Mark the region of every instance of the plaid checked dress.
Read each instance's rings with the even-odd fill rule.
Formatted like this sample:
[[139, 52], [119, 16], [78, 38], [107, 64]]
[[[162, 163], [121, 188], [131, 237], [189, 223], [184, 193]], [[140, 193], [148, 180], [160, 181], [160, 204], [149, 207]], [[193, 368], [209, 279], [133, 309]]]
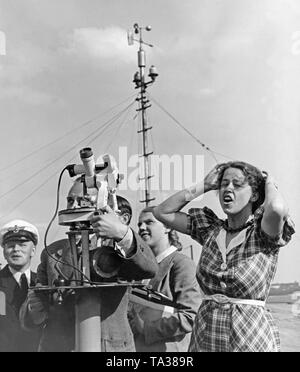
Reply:
[[[291, 235], [295, 232], [292, 221], [288, 219], [285, 223], [282, 235], [275, 238], [270, 237], [261, 230], [261, 223], [264, 209], [260, 207], [255, 213], [252, 225], [238, 234], [227, 247], [225, 257], [221, 253], [222, 249], [221, 244], [225, 245], [226, 232], [223, 227], [223, 220], [219, 219], [208, 207], [201, 209], [190, 209], [188, 216], [188, 234], [203, 246], [201, 255], [197, 270], [197, 279], [204, 295], [222, 294], [228, 297], [240, 299], [248, 299], [264, 301], [267, 299], [272, 281], [276, 272], [279, 249], [290, 241]], [[264, 307], [254, 305], [236, 304], [230, 303], [222, 304], [212, 301], [203, 300], [195, 320], [189, 351], [194, 352], [204, 351], [211, 352], [241, 352], [245, 351], [260, 352], [271, 352], [280, 351], [280, 343], [279, 334], [271, 313]]]

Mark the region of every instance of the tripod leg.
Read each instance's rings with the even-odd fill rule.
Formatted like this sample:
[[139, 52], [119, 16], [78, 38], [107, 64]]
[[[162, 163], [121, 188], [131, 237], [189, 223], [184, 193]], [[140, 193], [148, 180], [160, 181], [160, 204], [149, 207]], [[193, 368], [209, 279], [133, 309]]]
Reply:
[[[77, 269], [82, 269], [78, 267], [79, 265], [78, 259], [76, 242], [76, 238], [75, 234], [73, 234], [69, 233], [69, 239], [71, 247], [72, 257], [72, 262], [73, 266], [79, 268]], [[76, 279], [75, 285], [79, 285], [79, 281], [82, 280], [80, 276], [80, 275], [79, 271], [75, 270], [74, 271], [74, 275], [75, 281]]]
[[[89, 249], [89, 233], [87, 230], [83, 230], [81, 231], [82, 237], [82, 270], [85, 275], [89, 280], [90, 278], [90, 268]], [[90, 284], [91, 283], [86, 283], [83, 285], [89, 286]], [[86, 277], [85, 280], [86, 282]]]

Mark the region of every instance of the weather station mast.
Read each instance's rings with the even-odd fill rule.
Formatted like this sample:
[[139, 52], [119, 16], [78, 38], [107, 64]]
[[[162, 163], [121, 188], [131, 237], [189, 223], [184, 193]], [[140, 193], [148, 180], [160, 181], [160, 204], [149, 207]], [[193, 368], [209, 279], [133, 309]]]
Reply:
[[[141, 128], [137, 133], [142, 135], [142, 152], [141, 157], [144, 157], [143, 170], [143, 175], [139, 177], [139, 181], [144, 181], [144, 199], [139, 202], [146, 204], [145, 205], [147, 208], [154, 199], [151, 194], [151, 179], [153, 176], [151, 173], [151, 163], [150, 158], [154, 151], [149, 151], [149, 147], [148, 140], [149, 132], [153, 127], [148, 126], [147, 115], [147, 111], [151, 106], [150, 102], [147, 96], [147, 90], [148, 86], [153, 84], [158, 76], [156, 68], [152, 65], [149, 70], [150, 81], [146, 81], [145, 71], [146, 69], [146, 53], [143, 47], [145, 45], [152, 48], [153, 44], [146, 43], [143, 39], [143, 30], [150, 31], [152, 26], [140, 27], [136, 22], [133, 27], [134, 31], [128, 31], [128, 44], [133, 45], [135, 41], [139, 44], [138, 57], [138, 67], [139, 69], [134, 75], [133, 83], [135, 84], [135, 89], [139, 89], [137, 100], [139, 104], [137, 111], [141, 113]], [[136, 40], [135, 36], [138, 37]]]

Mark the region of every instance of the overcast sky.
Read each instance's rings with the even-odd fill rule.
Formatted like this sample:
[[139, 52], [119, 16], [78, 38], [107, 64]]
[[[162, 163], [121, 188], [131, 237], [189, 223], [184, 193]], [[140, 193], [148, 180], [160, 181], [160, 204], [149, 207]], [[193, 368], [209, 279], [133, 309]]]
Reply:
[[[22, 218], [38, 225], [42, 236], [55, 210], [57, 178], [63, 167], [71, 161], [78, 161], [78, 151], [88, 144], [88, 140], [78, 143], [133, 100], [134, 90], [132, 78], [137, 68], [136, 54], [137, 46], [127, 46], [126, 32], [136, 22], [143, 26], [152, 25], [152, 32], [144, 32], [144, 39], [155, 46], [146, 49], [148, 66], [155, 64], [160, 75], [149, 91], [153, 98], [200, 140], [215, 151], [234, 159], [244, 160], [270, 172], [275, 178], [290, 208], [290, 213], [297, 226], [300, 222], [299, 162], [300, 76], [300, 2], [295, 0], [94, 0], [0, 0], [0, 30], [6, 34], [6, 56], [0, 56], [0, 119], [1, 127], [0, 166], [0, 224], [15, 218]], [[148, 112], [150, 122], [153, 127], [151, 144], [156, 154], [203, 155], [205, 171], [209, 171], [215, 163], [214, 158], [174, 123], [156, 104]], [[119, 146], [128, 146], [128, 156], [138, 151], [135, 112], [133, 106], [115, 127], [111, 127], [91, 144], [97, 156], [108, 150], [118, 159]], [[276, 281], [300, 281], [300, 241], [298, 232], [290, 244], [281, 251]], [[207, 195], [199, 205], [208, 205], [220, 213], [215, 195]], [[65, 231], [56, 222], [49, 236], [49, 241], [64, 236]], [[133, 205], [139, 209], [135, 192], [124, 192]], [[70, 181], [67, 176], [63, 179], [62, 198], [70, 185]], [[102, 116], [105, 111], [123, 101], [124, 105]], [[26, 155], [48, 144], [49, 145], [27, 159]], [[159, 202], [169, 194], [165, 192], [156, 195]], [[219, 162], [229, 160], [221, 155], [216, 155]], [[194, 247], [199, 256], [200, 249], [195, 242]], [[81, 130], [74, 130], [90, 120]], [[42, 248], [40, 243], [35, 265]]]

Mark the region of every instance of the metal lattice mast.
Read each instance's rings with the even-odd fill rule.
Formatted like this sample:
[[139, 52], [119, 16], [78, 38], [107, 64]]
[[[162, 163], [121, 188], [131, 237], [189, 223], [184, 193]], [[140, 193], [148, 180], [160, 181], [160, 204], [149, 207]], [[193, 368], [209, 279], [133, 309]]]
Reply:
[[[151, 81], [146, 81], [145, 73], [146, 65], [146, 55], [143, 44], [153, 48], [153, 45], [144, 42], [142, 36], [142, 30], [151, 31], [150, 25], [144, 28], [139, 26], [138, 24], [134, 24], [134, 33], [128, 31], [128, 41], [129, 45], [133, 45], [134, 41], [139, 42], [138, 59], [138, 66], [139, 70], [135, 73], [133, 82], [135, 83], [135, 88], [139, 90], [139, 95], [137, 99], [139, 103], [139, 107], [136, 111], [141, 112], [141, 129], [137, 132], [142, 135], [142, 153], [141, 155], [144, 159], [144, 173], [142, 177], [140, 177], [140, 181], [144, 181], [145, 185], [144, 194], [144, 200], [139, 201], [147, 206], [155, 199], [151, 195], [151, 183], [150, 181], [153, 176], [151, 173], [151, 165], [150, 158], [153, 152], [149, 151], [148, 139], [149, 131], [153, 128], [148, 126], [146, 110], [152, 106], [146, 96], [147, 88], [150, 84], [153, 84], [158, 74], [154, 66], [150, 67], [148, 76], [150, 77]], [[139, 35], [138, 40], [134, 39], [134, 34]]]

